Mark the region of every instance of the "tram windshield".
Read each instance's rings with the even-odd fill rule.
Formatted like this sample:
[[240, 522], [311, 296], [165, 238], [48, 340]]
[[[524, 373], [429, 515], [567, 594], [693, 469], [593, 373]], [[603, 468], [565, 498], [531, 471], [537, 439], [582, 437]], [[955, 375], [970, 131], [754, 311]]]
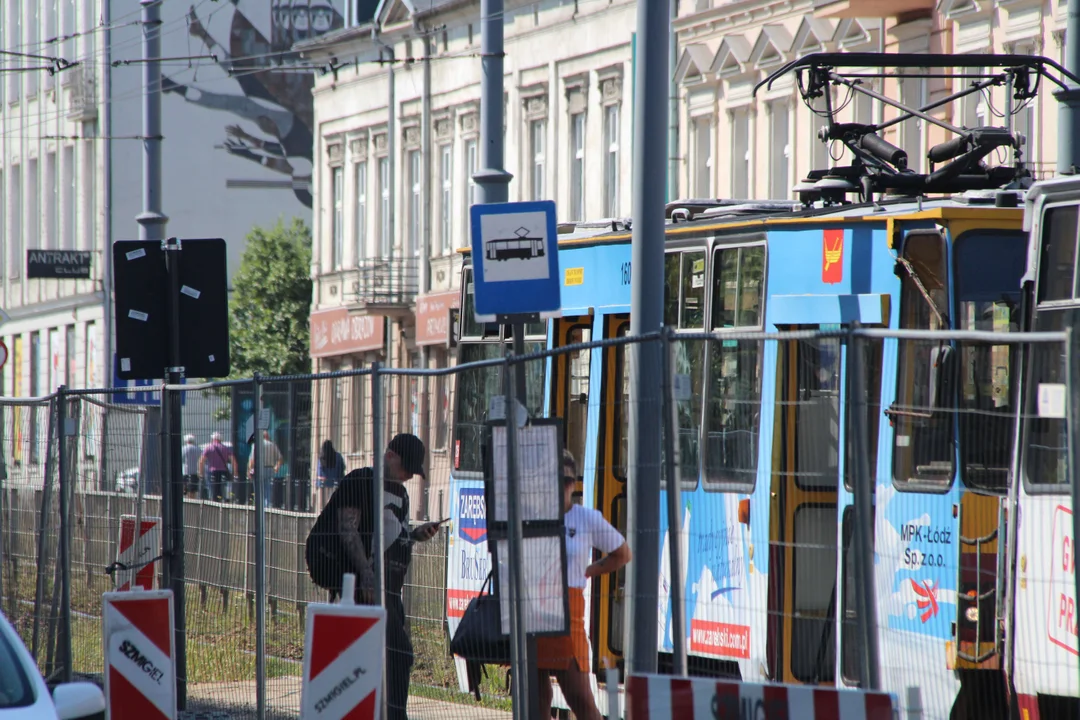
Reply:
[[[454, 421], [453, 426], [453, 469], [460, 472], [483, 472], [481, 448], [492, 399], [503, 394], [502, 365], [462, 371], [457, 377]], [[461, 312], [461, 334], [459, 364], [503, 358], [512, 340], [511, 330], [495, 323], [477, 323], [475, 319], [474, 300], [471, 271], [467, 269], [463, 279], [467, 290]], [[546, 361], [541, 359], [525, 363], [524, 368], [526, 374], [527, 408], [532, 417], [540, 416], [543, 409], [543, 392]], [[546, 322], [527, 324], [525, 349], [526, 353], [541, 352], [546, 346]]]

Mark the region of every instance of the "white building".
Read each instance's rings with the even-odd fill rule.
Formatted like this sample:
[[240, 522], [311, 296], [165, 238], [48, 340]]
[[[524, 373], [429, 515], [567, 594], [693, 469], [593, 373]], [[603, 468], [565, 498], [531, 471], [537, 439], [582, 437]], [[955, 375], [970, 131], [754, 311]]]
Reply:
[[[478, 1], [414, 5], [406, 0], [382, 0], [375, 19], [297, 46], [307, 58], [338, 68], [315, 81], [315, 115], [318, 132], [313, 183], [315, 195], [312, 330], [313, 369], [318, 372], [363, 367], [378, 359], [391, 366], [442, 367], [453, 361], [447, 347], [449, 307], [456, 306], [460, 275], [459, 249], [469, 244], [468, 209], [476, 197], [472, 176], [479, 164], [480, 35]], [[509, 200], [554, 199], [561, 221], [629, 215], [631, 119], [629, 98], [635, 5], [625, 0], [547, 0], [531, 3], [510, 0], [505, 10], [505, 167], [513, 176]], [[412, 488], [417, 516], [446, 517], [445, 491], [450, 466], [448, 384], [411, 382], [393, 386], [388, 407], [390, 431], [409, 430], [428, 440], [431, 486]], [[360, 462], [370, 461], [370, 433], [361, 416], [368, 378], [361, 378], [326, 398], [328, 385], [315, 389], [317, 433]], [[387, 112], [393, 82], [392, 130]]]
[[[103, 195], [105, 142], [100, 138], [102, 91], [98, 58], [102, 50], [105, 34], [95, 31], [101, 20], [102, 0], [18, 0], [0, 5], [0, 49], [13, 53], [88, 60], [80, 65], [55, 74], [39, 68], [58, 67], [47, 59], [9, 55], [0, 58], [0, 68], [19, 71], [0, 72], [0, 268], [0, 305], [12, 319], [0, 328], [0, 335], [8, 349], [8, 360], [0, 371], [0, 395], [44, 396], [60, 385], [101, 387], [105, 382], [103, 343], [104, 200]], [[92, 250], [91, 280], [26, 279], [26, 250]]]

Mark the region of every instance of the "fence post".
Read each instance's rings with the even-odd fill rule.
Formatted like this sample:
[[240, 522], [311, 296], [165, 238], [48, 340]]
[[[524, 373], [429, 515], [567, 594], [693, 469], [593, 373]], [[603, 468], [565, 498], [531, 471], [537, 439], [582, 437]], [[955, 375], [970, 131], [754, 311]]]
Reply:
[[[384, 516], [383, 509], [385, 505], [383, 475], [384, 432], [381, 372], [381, 363], [377, 360], [372, 363], [371, 388], [373, 459], [372, 467], [374, 479], [373, 496], [375, 501], [372, 510], [375, 516], [373, 520], [372, 556], [375, 587], [374, 594], [381, 606], [385, 608], [384, 555], [385, 549], [384, 534]], [[388, 649], [384, 646], [381, 717], [385, 720], [388, 716], [387, 678], [388, 656]]]
[[686, 646], [685, 606], [683, 598], [684, 582], [681, 553], [681, 519], [682, 515], [681, 480], [678, 474], [679, 462], [679, 451], [677, 439], [676, 405], [673, 391], [672, 334], [670, 328], [663, 327], [661, 340], [662, 348], [663, 395], [662, 399], [663, 409], [664, 471], [667, 483], [667, 502], [669, 557], [669, 606], [671, 610], [671, 632], [673, 648], [673, 674], [680, 677], [687, 677], [688, 665]]
[[[55, 432], [55, 408], [51, 400], [48, 406], [48, 418], [44, 467], [45, 471], [42, 494], [40, 513], [38, 517], [37, 560], [33, 626], [32, 631], [31, 653], [35, 658], [39, 657], [42, 606], [44, 601], [45, 566], [48, 554], [46, 539], [46, 525], [48, 511], [51, 505], [53, 460], [51, 451]], [[31, 418], [31, 423], [37, 424], [37, 409], [35, 405]]]
[[253, 378], [253, 400], [254, 416], [253, 420], [252, 453], [255, 541], [254, 557], [255, 567], [256, 663], [256, 687], [257, 719], [263, 720], [266, 715], [265, 623], [266, 601], [265, 576], [265, 506], [267, 501], [265, 484], [263, 479], [262, 450], [263, 441], [261, 375], [256, 372]]
[[58, 557], [61, 569], [59, 647], [57, 654], [61, 669], [61, 682], [71, 682], [72, 676], [71, 603], [70, 593], [71, 571], [71, 531], [70, 520], [71, 480], [67, 454], [68, 436], [68, 420], [66, 386], [60, 385], [57, 395], [58, 460], [59, 514], [59, 548]]
[[852, 486], [854, 496], [855, 592], [858, 634], [861, 647], [860, 662], [861, 687], [873, 691], [880, 690], [876, 611], [873, 570], [874, 542], [873, 525], [875, 480], [869, 464], [867, 429], [868, 421], [863, 349], [864, 340], [857, 333], [861, 324], [853, 321], [848, 333], [848, 350], [852, 409], [850, 426], [853, 430], [853, 457], [855, 461]]

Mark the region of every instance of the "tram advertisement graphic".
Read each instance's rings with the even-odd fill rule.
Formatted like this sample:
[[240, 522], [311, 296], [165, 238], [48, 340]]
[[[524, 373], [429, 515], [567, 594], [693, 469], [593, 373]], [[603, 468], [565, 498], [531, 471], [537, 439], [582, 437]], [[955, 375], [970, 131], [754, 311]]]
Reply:
[[1047, 635], [1050, 641], [1073, 655], [1078, 655], [1077, 645], [1078, 616], [1074, 581], [1076, 548], [1072, 531], [1072, 512], [1064, 506], [1058, 505], [1054, 510], [1052, 526], [1052, 543], [1051, 554], [1049, 605], [1047, 615]]
[[467, 485], [459, 480], [456, 491], [451, 493], [455, 501], [451, 513], [452, 527], [447, 587], [447, 617], [450, 622], [450, 632], [454, 632], [470, 601], [477, 596], [491, 568], [491, 558], [487, 545], [486, 510], [483, 486], [478, 483]]

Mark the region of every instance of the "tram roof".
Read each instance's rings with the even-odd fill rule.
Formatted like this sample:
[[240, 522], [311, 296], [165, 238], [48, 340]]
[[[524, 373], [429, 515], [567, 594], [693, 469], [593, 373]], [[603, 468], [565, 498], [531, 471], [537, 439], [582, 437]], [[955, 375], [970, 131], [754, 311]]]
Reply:
[[[669, 239], [711, 231], [768, 229], [794, 225], [814, 226], [838, 221], [846, 224], [861, 223], [932, 220], [1010, 218], [1018, 222], [1023, 218], [1025, 194], [1023, 190], [974, 191], [948, 196], [920, 198], [903, 197], [876, 203], [857, 203], [819, 207], [805, 207], [794, 201], [682, 200], [667, 204], [665, 233]], [[559, 223], [558, 243], [563, 247], [623, 242], [631, 238], [631, 218], [613, 218], [597, 221]], [[467, 256], [471, 254], [471, 248], [462, 248], [457, 251]], [[689, 219], [672, 220], [681, 216]]]

